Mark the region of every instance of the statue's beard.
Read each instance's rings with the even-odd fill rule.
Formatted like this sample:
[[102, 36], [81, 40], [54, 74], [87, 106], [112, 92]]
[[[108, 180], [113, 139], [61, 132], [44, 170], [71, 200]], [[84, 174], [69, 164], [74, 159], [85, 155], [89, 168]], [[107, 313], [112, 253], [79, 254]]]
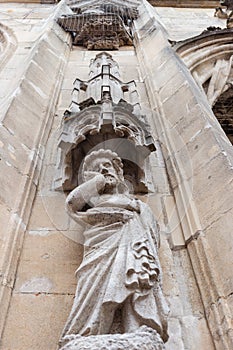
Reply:
[[108, 174], [104, 174], [105, 179], [106, 183], [104, 189], [104, 193], [108, 193], [110, 190], [111, 192], [117, 188], [117, 183], [118, 185], [119, 181], [118, 177], [117, 177], [112, 174], [106, 173]]
[[119, 193], [123, 193], [128, 192], [128, 188], [124, 181], [124, 178], [122, 179], [117, 176], [108, 173], [104, 175], [106, 182], [103, 192], [104, 194], [111, 193], [115, 193], [115, 192]]

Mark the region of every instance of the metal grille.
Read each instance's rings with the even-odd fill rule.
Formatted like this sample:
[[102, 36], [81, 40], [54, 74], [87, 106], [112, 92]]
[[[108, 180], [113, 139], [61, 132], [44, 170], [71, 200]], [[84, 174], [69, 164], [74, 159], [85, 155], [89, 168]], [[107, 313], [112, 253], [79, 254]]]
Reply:
[[117, 49], [121, 46], [126, 45], [132, 45], [131, 28], [133, 20], [137, 18], [138, 14], [137, 9], [134, 7], [123, 6], [119, 1], [111, 3], [107, 1], [98, 2], [94, 1], [83, 1], [79, 2], [73, 2], [69, 4], [75, 14], [60, 17], [58, 20], [59, 25], [72, 34], [74, 45], [82, 45], [90, 49]]

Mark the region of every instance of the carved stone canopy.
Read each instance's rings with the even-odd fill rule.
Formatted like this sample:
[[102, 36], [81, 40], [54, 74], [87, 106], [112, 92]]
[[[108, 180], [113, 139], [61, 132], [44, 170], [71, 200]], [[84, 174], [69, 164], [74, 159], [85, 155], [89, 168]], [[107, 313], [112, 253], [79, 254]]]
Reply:
[[[146, 121], [146, 117], [142, 115], [134, 82], [126, 83], [122, 83], [119, 79], [119, 73], [117, 64], [108, 53], [103, 52], [97, 55], [95, 59], [91, 62], [89, 80], [85, 82], [77, 79], [74, 83], [73, 99], [69, 110], [65, 111], [64, 118], [63, 129], [59, 140], [60, 156], [57, 175], [55, 182], [55, 189], [71, 190], [76, 187], [79, 183], [80, 166], [85, 156], [94, 149], [105, 148], [117, 152], [122, 159], [124, 164], [124, 175], [128, 182], [133, 192], [148, 192], [148, 186], [149, 172], [146, 166], [147, 161], [146, 159], [155, 148], [153, 139], [150, 133], [149, 127]], [[79, 95], [80, 90], [82, 90], [86, 98], [80, 102]], [[127, 102], [124, 98], [127, 91], [131, 103]]]
[[95, 1], [70, 1], [68, 4], [74, 12], [74, 14], [62, 16], [58, 20], [58, 24], [72, 35], [74, 45], [80, 45], [85, 47], [89, 50], [99, 50], [103, 49], [112, 50], [117, 50], [120, 46], [127, 45], [132, 45], [131, 26], [133, 20], [137, 18], [138, 13], [135, 4], [132, 7], [132, 2], [128, 1], [117, 1], [103, 0], [99, 2]]
[[124, 101], [120, 101], [117, 105], [113, 104], [109, 101], [104, 100], [99, 104], [94, 104], [84, 108], [81, 112], [67, 116], [64, 122], [64, 128], [60, 138], [59, 147], [64, 151], [64, 164], [65, 178], [62, 185], [64, 190], [70, 190], [77, 186], [79, 182], [79, 168], [84, 158], [91, 150], [101, 148], [111, 149], [124, 157], [123, 159], [125, 176], [133, 185], [135, 192], [148, 192], [143, 182], [145, 176], [142, 169], [145, 158], [155, 149], [152, 138], [148, 131], [148, 127], [143, 120], [137, 120], [132, 112], [132, 106]]

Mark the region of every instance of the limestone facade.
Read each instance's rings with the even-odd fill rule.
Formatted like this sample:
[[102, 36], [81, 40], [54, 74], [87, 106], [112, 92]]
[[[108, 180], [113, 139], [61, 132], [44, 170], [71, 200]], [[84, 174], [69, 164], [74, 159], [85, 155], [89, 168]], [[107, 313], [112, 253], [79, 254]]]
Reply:
[[[138, 19], [134, 20], [132, 30], [134, 46], [122, 46], [117, 50], [107, 51], [119, 65], [119, 71], [123, 82], [135, 81], [142, 114], [146, 115], [156, 149], [149, 155], [147, 183], [148, 193], [137, 194], [137, 198], [150, 206], [160, 226], [160, 244], [159, 255], [163, 276], [163, 292], [170, 309], [168, 317], [168, 341], [164, 344], [167, 350], [215, 349], [220, 350], [233, 349], [232, 315], [233, 311], [233, 278], [232, 267], [233, 245], [232, 235], [233, 217], [233, 183], [232, 179], [233, 163], [233, 148], [217, 119], [220, 108], [217, 104], [223, 100], [226, 93], [231, 97], [233, 78], [232, 58], [233, 52], [232, 29], [226, 29], [226, 19], [214, 17], [214, 1], [203, 1], [208, 7], [153, 7], [144, 0], [138, 5]], [[63, 15], [70, 15], [70, 10], [64, 0], [57, 4], [0, 3], [0, 149], [1, 153], [0, 168], [0, 222], [0, 316], [1, 350], [31, 349], [36, 350], [57, 349], [59, 339], [73, 303], [76, 286], [75, 272], [82, 260], [83, 251], [81, 229], [67, 214], [64, 209], [67, 193], [56, 186], [58, 164], [61, 150], [58, 146], [62, 129], [64, 113], [69, 110], [72, 99], [73, 82], [77, 79], [87, 81], [91, 62], [101, 51], [88, 50], [82, 46], [73, 46], [71, 36], [60, 27], [56, 20]], [[232, 107], [228, 103], [227, 122], [232, 123]], [[200, 34], [210, 26], [224, 29]], [[215, 116], [212, 110], [212, 104], [219, 108]]]

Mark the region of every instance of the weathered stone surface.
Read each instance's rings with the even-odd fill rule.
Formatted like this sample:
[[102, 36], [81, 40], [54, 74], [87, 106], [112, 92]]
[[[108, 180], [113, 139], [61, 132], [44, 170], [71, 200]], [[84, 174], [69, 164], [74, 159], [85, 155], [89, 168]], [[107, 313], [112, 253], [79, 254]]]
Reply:
[[[205, 229], [205, 234], [209, 239], [210, 248], [212, 252], [214, 261], [218, 262], [215, 268], [218, 272], [219, 276], [224, 276], [222, 279], [224, 296], [227, 296], [231, 294], [233, 290], [232, 269], [231, 267], [233, 262], [233, 246], [231, 236], [229, 233], [231, 229], [232, 225], [231, 221], [233, 213], [233, 209], [229, 209], [228, 211], [224, 211], [218, 220], [213, 219], [213, 223], [212, 223]], [[231, 262], [229, 259], [229, 264], [226, 264], [225, 259], [226, 255], [232, 258]]]
[[[81, 261], [83, 250], [82, 246], [67, 238], [65, 231], [58, 232], [42, 230], [43, 231], [29, 231], [26, 235], [24, 243], [24, 249], [20, 258], [15, 287], [15, 291], [20, 292], [25, 292], [25, 286], [28, 286], [32, 289], [27, 291], [29, 293], [43, 293], [47, 292], [46, 288], [47, 284], [39, 283], [41, 278], [46, 280], [50, 281], [49, 286], [50, 286], [49, 293], [60, 294], [73, 294], [75, 291], [77, 280], [75, 276], [75, 272]], [[33, 289], [34, 284], [33, 280], [37, 289]]]
[[[82, 172], [83, 183], [70, 192], [66, 200], [66, 209], [70, 216], [79, 224], [85, 225], [84, 234], [84, 242], [85, 248], [83, 260], [77, 271], [78, 281], [77, 290], [73, 306], [62, 334], [61, 344], [72, 337], [71, 348], [80, 346], [78, 344], [72, 345], [73, 339], [77, 334], [84, 336], [83, 341], [88, 343], [91, 336], [98, 335], [95, 341], [104, 341], [105, 335], [113, 333], [114, 325], [119, 310], [121, 316], [116, 327], [116, 347], [122, 348], [117, 340], [122, 337], [126, 339], [121, 346], [130, 348], [128, 333], [136, 332], [139, 327], [145, 325], [149, 326], [156, 331], [165, 343], [167, 339], [167, 315], [168, 311], [161, 287], [162, 272], [160, 266], [157, 250], [159, 243], [159, 234], [157, 224], [152, 213], [147, 205], [130, 195], [123, 174], [123, 163], [119, 156], [110, 150], [101, 149], [92, 152], [85, 157]], [[163, 342], [157, 347], [163, 349]], [[102, 349], [107, 345], [97, 345]], [[127, 336], [119, 335], [123, 331]], [[135, 348], [140, 347], [141, 341]], [[90, 349], [92, 345], [87, 345]]]
[[[218, 244], [224, 249], [217, 239], [209, 236], [204, 245], [202, 229], [208, 225], [213, 220], [232, 208], [230, 184], [232, 180], [232, 151], [227, 145], [230, 143], [223, 141], [224, 135], [220, 130], [217, 122], [213, 115], [205, 97], [190, 77], [189, 72], [175, 56], [173, 52], [167, 47], [154, 53], [155, 61], [151, 61], [150, 47], [160, 45], [161, 41], [158, 32], [162, 33], [163, 29], [158, 21], [154, 20], [154, 25], [152, 24], [153, 12], [145, 3], [142, 10], [144, 17], [150, 18], [150, 43], [143, 35], [143, 27], [139, 20], [136, 34], [138, 42], [136, 49], [141, 61], [146, 84], [148, 88], [148, 93], [152, 106], [157, 111], [157, 133], [161, 143], [165, 145], [162, 149], [169, 175], [172, 179], [171, 184], [175, 189], [174, 194], [178, 215], [194, 269], [195, 276], [199, 287], [206, 313], [211, 302], [215, 305], [217, 298], [223, 293], [221, 277], [211, 266], [215, 266], [208, 240], [212, 240], [211, 247]], [[216, 346], [220, 348], [226, 347], [230, 349], [230, 329], [227, 324], [221, 324], [222, 315], [227, 309], [222, 306], [215, 308], [216, 314], [212, 313], [213, 319], [208, 323]], [[178, 90], [173, 90], [169, 79], [177, 75]], [[180, 129], [182, 117], [190, 123], [190, 127]], [[218, 177], [220, 166], [224, 182], [212, 178], [215, 173]], [[196, 114], [196, 121], [192, 114], [196, 105], [201, 112]], [[226, 225], [225, 230], [226, 237], [231, 234]], [[173, 126], [179, 126], [178, 132], [173, 130]], [[200, 241], [196, 246], [195, 242], [200, 235]], [[228, 189], [224, 188], [223, 183], [228, 183]], [[217, 340], [215, 336], [218, 332], [221, 336]], [[211, 172], [207, 170], [210, 163], [212, 168]], [[228, 260], [232, 259], [228, 251]], [[166, 60], [162, 63], [165, 54]], [[157, 26], [157, 30], [151, 30]], [[157, 65], [153, 64], [157, 60]], [[182, 85], [182, 75], [184, 80]], [[219, 163], [221, 157], [221, 166]]]
[[53, 192], [52, 195], [43, 195], [38, 195], [35, 201], [30, 220], [29, 225], [29, 230], [38, 231], [46, 230], [50, 231], [61, 230], [66, 230], [68, 227], [68, 220], [69, 220], [68, 216], [62, 209], [64, 206], [65, 194], [60, 195]]
[[[150, 206], [159, 222], [161, 233], [159, 257], [163, 271], [163, 290], [171, 310], [168, 319], [169, 339], [165, 346], [166, 350], [199, 349], [233, 349], [229, 340], [233, 331], [230, 326], [232, 310], [232, 275], [230, 262], [232, 258], [232, 196], [230, 192], [232, 173], [230, 158], [232, 147], [224, 137], [203, 93], [195, 84], [188, 71], [177, 58], [166, 39], [182, 40], [202, 32], [208, 25], [224, 28], [227, 20], [214, 17], [214, 9], [151, 8], [144, 1], [140, 11], [140, 17], [135, 25], [135, 47], [124, 47], [110, 53], [118, 63], [123, 82], [136, 80], [140, 104], [145, 109], [154, 139], [158, 138], [156, 156], [150, 159], [153, 184], [156, 192], [138, 198]], [[39, 350], [56, 349], [59, 337], [71, 307], [76, 283], [74, 272], [80, 263], [82, 250], [76, 242], [81, 242], [81, 228], [64, 213], [65, 194], [53, 191], [54, 172], [57, 155], [57, 139], [64, 110], [69, 106], [73, 80], [78, 76], [83, 81], [87, 79], [90, 60], [99, 53], [76, 47], [70, 52], [70, 41], [59, 25], [53, 25], [50, 20], [60, 14], [59, 5], [15, 4], [1, 3], [0, 20], [10, 27], [18, 41], [15, 52], [5, 63], [5, 68], [0, 71], [1, 120], [7, 115], [7, 130], [3, 125], [0, 130], [1, 172], [1, 202], [0, 263], [0, 296], [1, 302], [0, 329], [5, 321], [9, 302], [13, 291], [2, 347], [5, 350]], [[232, 50], [232, 33], [227, 36], [201, 40], [199, 47], [190, 39], [191, 50], [188, 43], [180, 54], [194, 71], [202, 84], [212, 71], [217, 60]], [[28, 234], [24, 235], [29, 215], [31, 215]], [[12, 99], [18, 103], [11, 111]], [[161, 21], [168, 32], [167, 37], [164, 28], [160, 30]], [[36, 192], [34, 210], [30, 209]], [[22, 251], [19, 265], [18, 260], [20, 250]], [[42, 160], [44, 169], [40, 175]], [[144, 51], [138, 49], [144, 45]], [[154, 113], [150, 113], [151, 105]], [[166, 111], [164, 116], [163, 103]]]
[[157, 332], [154, 330], [143, 325], [139, 330], [134, 333], [116, 334], [98, 336], [94, 336], [84, 337], [77, 335], [67, 337], [68, 343], [61, 348], [61, 350], [76, 350], [80, 349], [101, 350], [122, 350], [126, 349], [133, 350], [161, 350], [165, 349], [163, 342]]
[[[67, 316], [68, 310], [72, 304], [73, 299], [73, 295], [39, 294], [35, 292], [34, 294], [22, 293], [14, 293], [11, 300], [11, 305], [8, 314], [7, 322], [1, 346], [5, 350], [20, 350], [31, 349], [35, 350], [48, 349], [56, 349], [60, 332]], [[59, 317], [55, 317], [55, 315], [59, 315]]]
[[[61, 75], [69, 49], [69, 39], [56, 24], [59, 31], [53, 25], [53, 16], [48, 20], [47, 25], [41, 24], [36, 33], [27, 35], [26, 31], [32, 29], [27, 26], [18, 26], [21, 22], [16, 20], [20, 17], [19, 11], [15, 17], [10, 13], [15, 11], [3, 4], [3, 8], [6, 15], [2, 17], [2, 22], [6, 20], [12, 29], [17, 32], [17, 39], [20, 43], [16, 50], [17, 56], [6, 64], [9, 73], [13, 71], [15, 59], [19, 58], [17, 69], [17, 74], [10, 77], [12, 81], [7, 86], [6, 92], [1, 95], [1, 125], [4, 129], [2, 142], [4, 149], [4, 154], [2, 159], [1, 184], [1, 192], [8, 207], [12, 213], [10, 221], [6, 227], [4, 248], [1, 252], [1, 264], [0, 269], [3, 279], [0, 286], [0, 302], [2, 311], [0, 317], [0, 331], [1, 333], [5, 322], [9, 299], [18, 263], [19, 253], [22, 247], [25, 229], [27, 224], [36, 190], [41, 163], [41, 145], [46, 143], [51, 123], [51, 119], [57, 100], [58, 91], [61, 81]], [[43, 62], [45, 62], [50, 76], [48, 81]], [[37, 60], [39, 51], [43, 53], [39, 62]], [[55, 57], [48, 62], [45, 57]], [[20, 36], [22, 27], [25, 35]], [[11, 137], [5, 136], [8, 131]], [[25, 151], [24, 157], [19, 156]], [[60, 38], [55, 40], [54, 35]], [[48, 84], [43, 84], [46, 79]], [[10, 152], [7, 160], [7, 152]]]
[[[226, 20], [215, 17], [214, 18], [215, 8], [208, 8], [208, 6], [204, 9], [199, 8], [193, 9], [195, 8], [185, 8], [168, 8], [156, 7], [156, 13], [158, 13], [160, 21], [164, 24], [169, 34], [169, 39], [178, 41], [193, 37], [199, 34], [208, 27], [212, 26], [224, 28], [226, 24]], [[203, 5], [208, 2], [198, 1], [194, 1], [198, 8], [200, 2], [202, 7]], [[215, 6], [218, 7], [219, 3]], [[187, 2], [185, 0], [185, 5]]]

